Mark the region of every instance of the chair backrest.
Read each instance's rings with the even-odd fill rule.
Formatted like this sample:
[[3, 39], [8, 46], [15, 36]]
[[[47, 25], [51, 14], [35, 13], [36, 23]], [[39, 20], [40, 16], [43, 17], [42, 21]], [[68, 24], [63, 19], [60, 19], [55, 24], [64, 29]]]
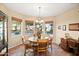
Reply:
[[22, 43], [25, 44], [29, 44], [30, 43], [27, 36], [23, 36], [22, 39]]
[[25, 49], [28, 49], [32, 47], [29, 41], [24, 37], [22, 37], [22, 44], [24, 45]]
[[38, 40], [38, 48], [46, 48], [48, 45], [48, 40]]

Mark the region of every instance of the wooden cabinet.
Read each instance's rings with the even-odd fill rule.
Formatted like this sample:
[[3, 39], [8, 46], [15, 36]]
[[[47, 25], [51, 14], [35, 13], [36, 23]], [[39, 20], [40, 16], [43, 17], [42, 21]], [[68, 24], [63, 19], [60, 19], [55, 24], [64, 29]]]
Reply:
[[61, 38], [61, 40], [60, 47], [67, 51], [70, 50], [68, 48], [67, 39]]

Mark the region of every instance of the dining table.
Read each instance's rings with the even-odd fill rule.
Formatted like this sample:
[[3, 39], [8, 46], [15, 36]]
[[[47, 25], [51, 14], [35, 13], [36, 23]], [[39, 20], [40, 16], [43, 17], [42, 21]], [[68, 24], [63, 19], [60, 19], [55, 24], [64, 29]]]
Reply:
[[38, 40], [40, 41], [38, 42], [45, 42], [50, 38], [48, 37], [43, 38], [39, 39], [38, 38], [37, 37], [29, 37], [29, 39], [28, 39], [30, 43], [32, 46], [34, 53], [33, 51], [34, 55], [37, 55], [37, 51], [38, 43], [37, 44]]

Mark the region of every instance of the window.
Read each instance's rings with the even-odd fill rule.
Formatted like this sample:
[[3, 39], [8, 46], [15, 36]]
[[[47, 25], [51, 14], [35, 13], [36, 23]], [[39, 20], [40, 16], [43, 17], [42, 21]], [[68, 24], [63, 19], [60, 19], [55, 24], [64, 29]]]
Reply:
[[33, 24], [33, 22], [26, 21], [25, 26], [26, 24], [26, 34], [29, 34], [27, 35], [32, 36], [34, 27]]
[[15, 18], [12, 18], [12, 35], [16, 35], [21, 34], [21, 21], [17, 21], [20, 19], [16, 20]]
[[47, 35], [52, 34], [53, 34], [53, 23], [46, 23], [45, 26], [45, 30], [46, 34], [49, 34]]

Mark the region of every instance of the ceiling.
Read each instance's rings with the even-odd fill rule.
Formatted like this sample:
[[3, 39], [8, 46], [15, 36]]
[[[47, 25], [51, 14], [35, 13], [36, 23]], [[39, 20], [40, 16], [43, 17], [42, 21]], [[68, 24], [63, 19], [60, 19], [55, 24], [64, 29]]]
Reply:
[[79, 4], [75, 3], [77, 4], [69, 3], [45, 3], [41, 4], [37, 3], [33, 4], [35, 3], [5, 3], [6, 6], [10, 9], [23, 14], [25, 15], [32, 16], [37, 16], [38, 18], [39, 14], [39, 10], [38, 7], [41, 7], [40, 11], [40, 15], [41, 17], [52, 16], [56, 16], [67, 11], [72, 8], [78, 6]]

